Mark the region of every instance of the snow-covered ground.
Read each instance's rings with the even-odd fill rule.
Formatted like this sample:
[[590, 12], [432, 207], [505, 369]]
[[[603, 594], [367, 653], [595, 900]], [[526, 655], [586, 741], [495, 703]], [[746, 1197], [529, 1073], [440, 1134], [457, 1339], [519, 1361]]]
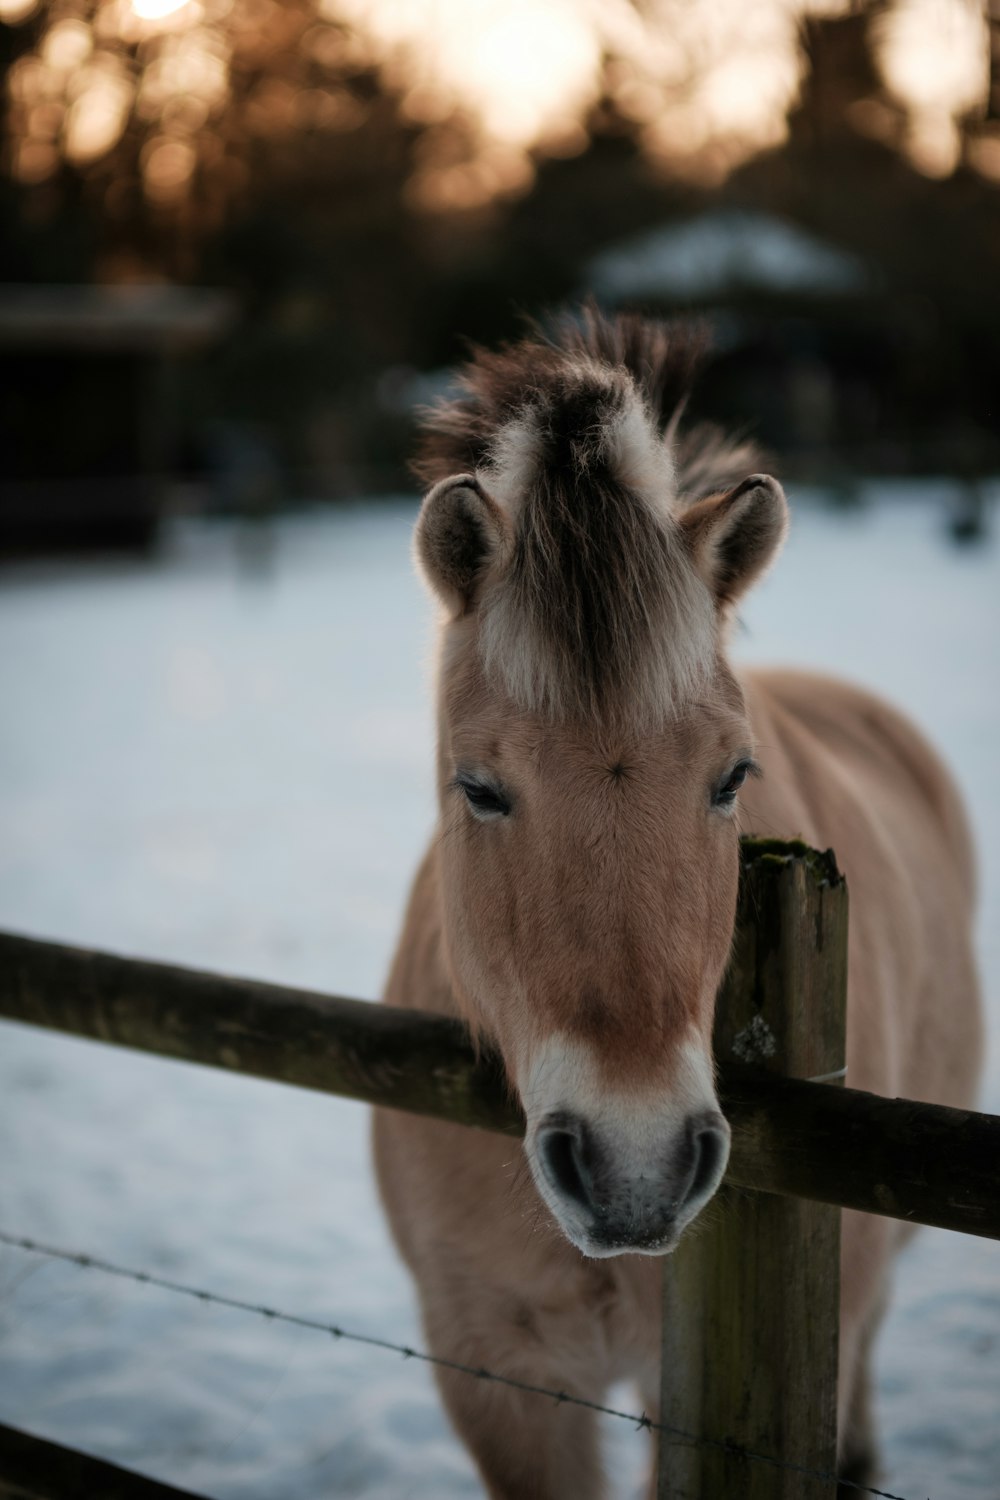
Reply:
[[[433, 818], [428, 667], [431, 613], [410, 569], [408, 534], [415, 508], [402, 503], [282, 520], [266, 564], [238, 527], [188, 523], [173, 530], [157, 560], [21, 567], [0, 573], [0, 927], [371, 998], [379, 993], [410, 873]], [[0, 1024], [0, 1228], [404, 1342], [420, 1340], [410, 1289], [379, 1217], [367, 1156], [367, 1111], [356, 1105]], [[315, 1500], [336, 1495], [433, 1500], [480, 1494], [472, 1469], [441, 1417], [427, 1370], [411, 1361], [0, 1248], [0, 1418], [224, 1500]], [[1000, 559], [996, 545], [961, 551], [943, 542], [942, 487], [922, 485], [917, 504], [881, 485], [870, 506], [848, 513], [800, 502], [786, 557], [749, 603], [739, 655], [831, 667], [886, 691], [928, 729], [958, 772], [979, 830], [983, 872], [982, 961], [994, 1038], [982, 1103], [1000, 1112], [1000, 781], [997, 776]], [[904, 1256], [877, 1366], [887, 1488], [912, 1500], [995, 1500], [1000, 1490], [1000, 1245], [925, 1230]], [[616, 1471], [635, 1484], [645, 1438], [613, 1423]]]

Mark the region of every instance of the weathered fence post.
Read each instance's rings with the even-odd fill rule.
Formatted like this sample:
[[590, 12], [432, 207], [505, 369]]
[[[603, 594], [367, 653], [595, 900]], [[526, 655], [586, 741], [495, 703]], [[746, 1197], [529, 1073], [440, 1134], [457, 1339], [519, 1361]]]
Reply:
[[[661, 1421], [699, 1440], [693, 1443], [664, 1432], [660, 1438], [658, 1496], [701, 1500], [835, 1500], [836, 1485], [802, 1474], [802, 1467], [831, 1474], [836, 1464], [840, 1210], [820, 1203], [725, 1186], [665, 1266]], [[717, 1003], [714, 1044], [719, 1064], [808, 1079], [837, 1073], [844, 1065], [848, 891], [831, 854], [821, 855], [803, 845], [743, 840], [739, 907], [732, 960]], [[778, 1459], [800, 1468], [785, 1468], [745, 1456], [737, 1450]]]

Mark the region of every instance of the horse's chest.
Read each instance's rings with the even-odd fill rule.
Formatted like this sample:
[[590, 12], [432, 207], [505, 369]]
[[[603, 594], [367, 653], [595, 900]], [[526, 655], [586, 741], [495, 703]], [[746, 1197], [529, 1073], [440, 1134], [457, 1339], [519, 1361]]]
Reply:
[[609, 1262], [590, 1262], [582, 1300], [593, 1337], [601, 1342], [608, 1379], [645, 1378], [651, 1364], [658, 1369], [661, 1334], [661, 1268], [658, 1262], [636, 1257], [626, 1257]]

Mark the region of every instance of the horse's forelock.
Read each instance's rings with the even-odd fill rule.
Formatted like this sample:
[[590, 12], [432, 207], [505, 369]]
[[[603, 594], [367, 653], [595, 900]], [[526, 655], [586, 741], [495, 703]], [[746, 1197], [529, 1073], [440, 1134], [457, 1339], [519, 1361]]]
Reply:
[[479, 626], [480, 651], [487, 673], [522, 707], [554, 718], [648, 723], [662, 721], [702, 687], [714, 661], [715, 618], [709, 594], [692, 567], [674, 522], [608, 473], [591, 473], [584, 481], [546, 469], [522, 498], [512, 561], [483, 596]]
[[[715, 615], [708, 593], [693, 567], [674, 518], [684, 474], [678, 474], [673, 457], [674, 409], [693, 362], [696, 339], [657, 325], [587, 313], [582, 323], [564, 325], [561, 342], [530, 340], [494, 353], [479, 351], [463, 373], [465, 394], [428, 415], [419, 471], [433, 481], [451, 473], [473, 471], [510, 517], [515, 538], [511, 558], [482, 591], [478, 644], [486, 671], [523, 707], [549, 716], [661, 721], [704, 685], [715, 657]], [[700, 483], [715, 464], [731, 463], [731, 448], [723, 446], [697, 473]]]

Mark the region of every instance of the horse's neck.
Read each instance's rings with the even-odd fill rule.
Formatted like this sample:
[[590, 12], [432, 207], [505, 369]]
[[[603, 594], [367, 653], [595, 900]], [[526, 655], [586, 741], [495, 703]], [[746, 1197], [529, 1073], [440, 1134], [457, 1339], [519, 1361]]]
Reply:
[[757, 749], [757, 757], [764, 771], [763, 779], [746, 783], [740, 795], [742, 829], [746, 833], [779, 838], [799, 837], [811, 843], [822, 841], [814, 809], [803, 785], [802, 760], [808, 753], [808, 732], [787, 705], [777, 700], [769, 690], [766, 677], [751, 671], [740, 671], [739, 676], [746, 700]]

